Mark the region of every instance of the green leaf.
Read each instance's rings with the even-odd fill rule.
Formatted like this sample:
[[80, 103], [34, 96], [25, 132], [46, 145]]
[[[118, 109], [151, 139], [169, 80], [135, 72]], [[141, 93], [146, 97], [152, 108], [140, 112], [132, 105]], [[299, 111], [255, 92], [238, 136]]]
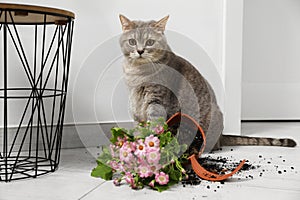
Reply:
[[180, 171], [173, 169], [175, 170], [171, 170], [169, 174], [170, 179], [175, 180], [173, 181], [178, 182], [182, 179], [182, 175]]
[[140, 134], [140, 138], [145, 138], [153, 134], [153, 131], [148, 128], [145, 128], [143, 127], [139, 129]]
[[103, 146], [102, 151], [102, 152], [98, 158], [97, 160], [97, 164], [102, 163], [107, 163], [108, 160], [109, 162], [112, 158], [110, 151], [108, 146]]
[[182, 144], [181, 147], [180, 151], [183, 153], [184, 152], [188, 149], [188, 145], [186, 144]]
[[111, 129], [112, 137], [110, 140], [113, 144], [117, 142], [118, 141], [118, 137], [124, 138], [124, 137], [126, 134], [126, 130], [122, 128], [116, 127], [114, 127]]
[[160, 125], [164, 125], [165, 123], [165, 119], [162, 117], [161, 117], [157, 119], [157, 123]]
[[169, 186], [167, 185], [155, 185], [154, 187], [158, 192], [162, 192], [169, 189]]
[[160, 141], [160, 147], [164, 147], [166, 145], [171, 141], [172, 141], [172, 137], [173, 139], [171, 132], [169, 131], [165, 133], [160, 135], [159, 137]]
[[164, 130], [168, 130], [168, 128], [169, 128], [167, 123], [164, 123], [163, 126]]
[[112, 180], [113, 173], [112, 172], [112, 168], [109, 167], [109, 166], [102, 164], [104, 163], [99, 163], [97, 167], [92, 170], [91, 175], [91, 176], [95, 177], [99, 177], [105, 180]]

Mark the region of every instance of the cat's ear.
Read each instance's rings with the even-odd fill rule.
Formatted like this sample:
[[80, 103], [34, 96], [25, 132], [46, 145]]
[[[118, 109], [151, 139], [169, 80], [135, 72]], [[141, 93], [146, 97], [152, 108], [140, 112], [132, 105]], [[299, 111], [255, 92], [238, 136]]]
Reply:
[[165, 17], [158, 21], [154, 23], [154, 27], [158, 29], [159, 31], [164, 32], [166, 25], [167, 22], [169, 18], [169, 15]]
[[120, 14], [119, 16], [122, 27], [123, 32], [126, 31], [130, 30], [134, 28], [134, 23], [127, 18], [123, 15]]

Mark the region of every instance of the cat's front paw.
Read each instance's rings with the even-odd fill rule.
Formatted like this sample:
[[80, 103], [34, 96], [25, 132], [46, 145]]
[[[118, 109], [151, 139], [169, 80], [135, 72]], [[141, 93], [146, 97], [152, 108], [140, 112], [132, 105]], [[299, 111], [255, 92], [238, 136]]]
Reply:
[[147, 117], [149, 121], [154, 121], [158, 119], [159, 118], [164, 118], [162, 119], [167, 120], [167, 113], [165, 109], [162, 105], [156, 104], [152, 104], [154, 105], [150, 105], [147, 110]]

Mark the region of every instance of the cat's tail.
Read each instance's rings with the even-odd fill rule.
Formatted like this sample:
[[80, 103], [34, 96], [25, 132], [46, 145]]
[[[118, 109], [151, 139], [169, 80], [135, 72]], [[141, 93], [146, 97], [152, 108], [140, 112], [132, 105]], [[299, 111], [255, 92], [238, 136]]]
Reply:
[[222, 135], [220, 141], [221, 146], [240, 146], [240, 145], [244, 146], [248, 146], [252, 145], [257, 146], [273, 146], [290, 147], [294, 147], [298, 144], [292, 139], [286, 138], [276, 138], [256, 137], [240, 136], [230, 135]]

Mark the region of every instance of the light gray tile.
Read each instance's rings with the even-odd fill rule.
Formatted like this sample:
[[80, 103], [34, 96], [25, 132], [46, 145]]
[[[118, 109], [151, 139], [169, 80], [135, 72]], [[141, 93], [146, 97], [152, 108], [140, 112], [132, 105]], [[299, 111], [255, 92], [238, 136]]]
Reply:
[[[53, 173], [38, 178], [8, 183], [0, 183], [0, 200], [33, 200], [37, 199], [74, 200], [78, 199], [87, 200], [101, 199], [102, 200], [112, 200], [116, 199], [129, 200], [151, 199], [160, 200], [186, 200], [207, 199], [212, 200], [216, 199], [229, 200], [241, 199], [245, 200], [252, 199], [295, 200], [300, 198], [300, 159], [298, 159], [300, 152], [300, 147], [291, 148], [271, 147], [240, 147], [224, 147], [222, 151], [216, 152], [211, 156], [219, 156], [226, 157], [230, 160], [235, 161], [242, 159], [247, 159], [254, 165], [260, 165], [261, 167], [256, 169], [239, 173], [225, 183], [202, 181], [200, 185], [196, 186], [188, 186], [184, 187], [180, 184], [171, 188], [170, 190], [160, 193], [147, 189], [137, 191], [130, 189], [126, 184], [116, 188], [111, 181], [106, 182], [102, 180], [91, 177], [90, 174], [92, 168], [96, 166], [95, 159], [101, 151], [100, 147], [95, 147], [84, 149], [63, 149], [59, 170]], [[300, 141], [300, 123], [243, 123], [243, 135], [283, 137], [293, 137], [295, 140]], [[252, 180], [249, 175], [253, 176]], [[281, 175], [278, 171], [282, 171]], [[263, 172], [262, 176], [259, 175]]]
[[37, 199], [50, 200], [73, 200], [77, 199], [90, 191], [97, 186], [101, 184], [103, 180], [94, 178], [90, 176], [91, 169], [96, 165], [93, 157], [84, 149], [70, 149], [62, 151], [62, 156], [60, 165], [59, 169], [55, 172], [47, 175], [41, 176], [35, 179], [29, 179], [17, 181], [13, 181], [8, 183], [0, 183], [0, 199], [3, 200], [33, 200]]

